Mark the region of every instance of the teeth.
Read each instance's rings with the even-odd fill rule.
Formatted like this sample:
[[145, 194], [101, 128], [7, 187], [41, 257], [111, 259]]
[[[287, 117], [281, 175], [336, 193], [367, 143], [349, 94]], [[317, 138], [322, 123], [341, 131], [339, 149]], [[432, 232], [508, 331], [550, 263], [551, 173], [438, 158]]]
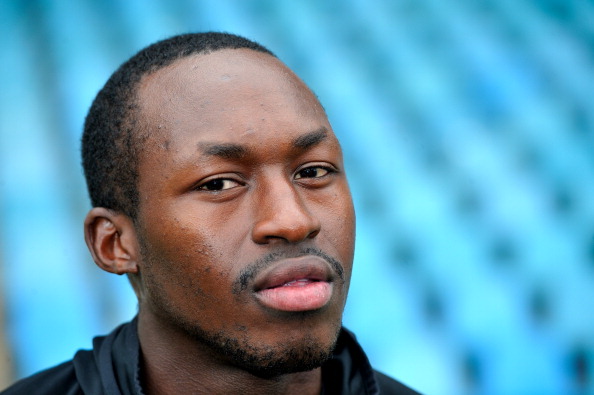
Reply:
[[288, 286], [302, 286], [306, 285], [311, 282], [309, 279], [301, 279], [297, 280], [293, 280], [282, 285], [285, 287]]

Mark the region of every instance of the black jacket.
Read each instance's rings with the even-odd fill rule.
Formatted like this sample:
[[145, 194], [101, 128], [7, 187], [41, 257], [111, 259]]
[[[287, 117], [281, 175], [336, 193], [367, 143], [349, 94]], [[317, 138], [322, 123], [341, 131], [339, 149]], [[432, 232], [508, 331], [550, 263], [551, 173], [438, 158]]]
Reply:
[[[81, 394], [94, 395], [143, 395], [139, 379], [139, 345], [136, 319], [131, 322], [120, 326], [107, 336], [93, 338], [93, 350], [79, 350], [71, 360], [22, 380], [0, 393], [2, 395], [77, 395]], [[342, 329], [333, 357], [322, 366], [323, 391], [324, 395], [351, 394], [413, 395], [417, 393], [398, 382], [372, 369], [364, 352], [351, 333]]]

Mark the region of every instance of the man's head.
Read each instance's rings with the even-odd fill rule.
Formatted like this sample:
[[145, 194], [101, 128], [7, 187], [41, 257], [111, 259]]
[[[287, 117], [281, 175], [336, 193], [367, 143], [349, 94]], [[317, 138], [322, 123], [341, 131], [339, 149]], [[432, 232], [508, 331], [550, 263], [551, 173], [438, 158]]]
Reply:
[[[116, 110], [131, 113], [102, 139], [131, 149], [135, 158], [137, 205], [131, 213], [120, 207], [95, 207], [86, 220], [86, 239], [95, 261], [107, 271], [132, 274], [139, 301], [141, 322], [151, 323], [167, 337], [192, 339], [207, 348], [214, 358], [260, 375], [274, 375], [315, 368], [327, 358], [336, 340], [350, 280], [354, 240], [354, 213], [343, 166], [341, 149], [318, 99], [297, 76], [266, 50], [255, 44], [201, 51], [185, 51], [163, 65], [152, 67], [139, 75], [127, 108]], [[83, 149], [90, 161], [102, 159], [101, 144]]]

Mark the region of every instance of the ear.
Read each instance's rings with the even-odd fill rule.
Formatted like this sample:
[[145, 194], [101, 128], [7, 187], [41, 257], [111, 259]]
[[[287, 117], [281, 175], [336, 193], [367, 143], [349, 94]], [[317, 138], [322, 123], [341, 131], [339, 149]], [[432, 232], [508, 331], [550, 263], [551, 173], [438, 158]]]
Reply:
[[95, 207], [87, 214], [84, 225], [85, 240], [89, 250], [96, 264], [102, 269], [108, 272], [119, 274], [130, 273], [138, 273], [138, 243], [135, 228], [132, 219], [124, 214], [118, 213], [102, 207]]

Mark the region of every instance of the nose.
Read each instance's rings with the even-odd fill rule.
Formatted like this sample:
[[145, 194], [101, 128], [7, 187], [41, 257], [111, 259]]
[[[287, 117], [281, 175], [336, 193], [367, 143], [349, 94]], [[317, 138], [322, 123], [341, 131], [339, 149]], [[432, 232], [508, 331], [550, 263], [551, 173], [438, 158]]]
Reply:
[[290, 243], [297, 243], [308, 239], [314, 239], [319, 232], [321, 227], [319, 219], [308, 210], [306, 203], [306, 197], [301, 195], [289, 181], [283, 181], [258, 191], [254, 207], [256, 219], [252, 231], [252, 240], [258, 244], [267, 244], [278, 241], [284, 241]]

